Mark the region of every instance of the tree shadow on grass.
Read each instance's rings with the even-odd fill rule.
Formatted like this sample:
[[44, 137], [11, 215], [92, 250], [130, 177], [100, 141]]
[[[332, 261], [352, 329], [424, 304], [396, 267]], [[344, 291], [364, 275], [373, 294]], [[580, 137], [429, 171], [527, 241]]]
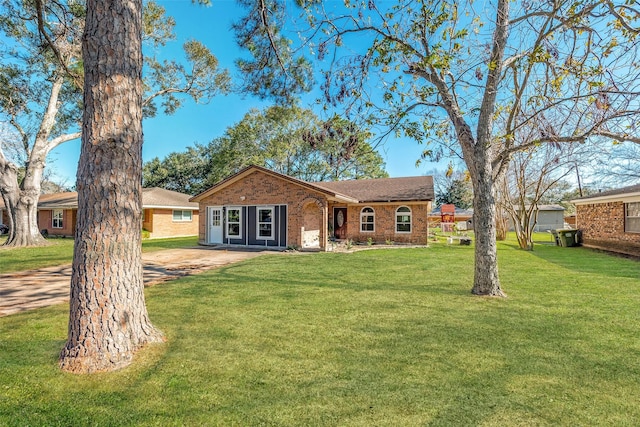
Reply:
[[577, 278], [581, 274], [596, 274], [613, 278], [621, 278], [640, 279], [640, 260], [622, 257], [612, 254], [583, 247], [560, 247], [553, 245], [541, 245], [539, 244], [534, 246], [534, 250], [529, 252], [529, 254], [547, 262], [571, 271]]

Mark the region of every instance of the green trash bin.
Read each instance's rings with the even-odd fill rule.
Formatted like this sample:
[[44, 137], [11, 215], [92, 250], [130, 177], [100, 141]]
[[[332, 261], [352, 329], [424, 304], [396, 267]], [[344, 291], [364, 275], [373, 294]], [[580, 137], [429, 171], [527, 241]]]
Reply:
[[571, 247], [578, 246], [579, 234], [579, 230], [575, 229], [557, 229], [558, 238], [560, 242], [560, 246], [565, 247]]

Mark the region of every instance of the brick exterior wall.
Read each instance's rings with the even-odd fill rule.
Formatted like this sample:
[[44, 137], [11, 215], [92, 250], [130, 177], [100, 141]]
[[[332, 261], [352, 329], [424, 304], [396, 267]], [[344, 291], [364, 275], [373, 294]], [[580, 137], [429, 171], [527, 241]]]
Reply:
[[[327, 204], [325, 196], [320, 193], [258, 171], [257, 171], [231, 184], [200, 201], [200, 216], [199, 239], [201, 244], [206, 243], [206, 206], [239, 206], [262, 205], [287, 205], [288, 216], [287, 233], [287, 245], [302, 247], [302, 236], [301, 231], [304, 225], [326, 223], [325, 213]], [[320, 229], [320, 248], [326, 248], [326, 226]], [[316, 221], [310, 217], [314, 209], [318, 216]], [[310, 204], [316, 205], [316, 209], [309, 208]], [[306, 218], [301, 214], [306, 210], [307, 214]]]
[[640, 256], [640, 233], [629, 233], [624, 231], [625, 215], [625, 207], [622, 201], [580, 205], [576, 205], [576, 225], [578, 229], [582, 230], [584, 245], [591, 247], [638, 256]]
[[[198, 234], [199, 224], [199, 215], [197, 210], [192, 212], [192, 221], [173, 221], [173, 209], [145, 209], [145, 215], [143, 221], [143, 228], [150, 232], [150, 238], [164, 238], [188, 236], [194, 236]], [[75, 228], [77, 217], [77, 210], [73, 209], [63, 210], [63, 228], [53, 228], [52, 220], [53, 210], [38, 210], [38, 226], [39, 230], [46, 229], [51, 236], [62, 236], [73, 237], [75, 232]]]
[[54, 236], [60, 236], [73, 237], [75, 232], [76, 215], [77, 211], [73, 209], [65, 209], [63, 212], [63, 228], [54, 228], [52, 220], [53, 216], [53, 210], [38, 210], [38, 229], [41, 231], [46, 229], [49, 235]]
[[[333, 207], [347, 207], [347, 232], [348, 238], [358, 243], [367, 243], [369, 238], [373, 239], [373, 242], [382, 244], [391, 241], [395, 243], [399, 243], [418, 244], [422, 245], [427, 244], [428, 232], [428, 215], [431, 210], [431, 202], [427, 203], [413, 204], [408, 203], [370, 204], [346, 205], [342, 204], [331, 204], [329, 211], [329, 223], [333, 225]], [[411, 209], [412, 219], [411, 233], [396, 233], [396, 209], [401, 206], [406, 206]], [[374, 209], [374, 232], [362, 232], [360, 226], [360, 218], [361, 212], [364, 207], [370, 207]]]
[[198, 234], [199, 226], [199, 211], [192, 211], [192, 221], [173, 221], [173, 209], [144, 209], [143, 228], [150, 232], [150, 238], [162, 238], [188, 236], [193, 236]]
[[[308, 230], [320, 228], [320, 248], [327, 250], [328, 228], [329, 224], [333, 224], [333, 207], [347, 207], [347, 238], [357, 242], [366, 242], [370, 237], [377, 243], [384, 243], [388, 240], [398, 243], [426, 244], [428, 235], [428, 214], [431, 209], [431, 203], [394, 203], [356, 205], [352, 204], [347, 205], [328, 201], [326, 195], [259, 171], [256, 171], [245, 177], [230, 184], [200, 201], [200, 214], [199, 243], [206, 244], [207, 206], [216, 206], [288, 205], [287, 246], [302, 247], [302, 229]], [[412, 212], [412, 233], [395, 233], [395, 213], [398, 206], [409, 206]], [[375, 209], [375, 233], [360, 232], [360, 218], [361, 208], [369, 206]]]

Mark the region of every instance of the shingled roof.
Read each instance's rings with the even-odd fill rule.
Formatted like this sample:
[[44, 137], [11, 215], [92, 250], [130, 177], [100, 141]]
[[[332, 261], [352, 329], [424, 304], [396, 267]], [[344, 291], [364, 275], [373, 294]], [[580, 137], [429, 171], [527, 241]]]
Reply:
[[[156, 187], [142, 189], [142, 200], [143, 208], [171, 208], [190, 209], [197, 210], [199, 207], [197, 203], [189, 201], [190, 196], [186, 194], [160, 188]], [[62, 193], [44, 194], [39, 196], [38, 209], [77, 209], [78, 205], [78, 192], [64, 192]], [[0, 199], [0, 209], [4, 206]]]
[[587, 196], [576, 199], [571, 201], [573, 203], [578, 203], [576, 204], [584, 203], [601, 200], [604, 201], [610, 199], [614, 199], [619, 198], [616, 196], [631, 196], [640, 195], [640, 185], [634, 185], [612, 190], [604, 191]]
[[324, 182], [314, 183], [316, 185], [356, 199], [361, 203], [382, 202], [398, 202], [434, 200], [434, 189], [432, 176], [418, 176], [416, 177], [386, 178]]
[[143, 188], [142, 200], [144, 208], [151, 208], [155, 207], [159, 208], [166, 207], [170, 207], [194, 209], [198, 209], [198, 203], [190, 202], [189, 200], [191, 196], [186, 194], [157, 187], [153, 187], [151, 188]]
[[433, 177], [427, 176], [396, 178], [366, 179], [343, 181], [319, 182], [308, 182], [255, 165], [251, 165], [224, 179], [205, 191], [191, 198], [190, 200], [199, 201], [220, 190], [256, 172], [261, 172], [309, 189], [322, 193], [331, 200], [349, 203], [355, 203], [429, 201], [434, 199]]
[[38, 203], [38, 209], [76, 209], [78, 204], [78, 192], [65, 192], [63, 193], [58, 193], [46, 194], [40, 195]]

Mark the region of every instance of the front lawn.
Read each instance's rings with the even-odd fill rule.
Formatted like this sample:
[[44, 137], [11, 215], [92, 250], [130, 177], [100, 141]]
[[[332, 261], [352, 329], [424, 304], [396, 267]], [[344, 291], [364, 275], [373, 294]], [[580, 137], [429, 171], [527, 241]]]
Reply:
[[517, 250], [513, 242], [499, 244], [500, 274], [508, 299], [481, 298], [470, 295], [473, 266], [473, 247], [434, 245], [428, 248], [371, 250], [352, 253], [283, 254], [269, 255], [147, 289], [147, 303], [152, 321], [165, 332], [169, 342], [143, 350], [132, 366], [116, 373], [82, 376], [60, 373], [55, 362], [66, 337], [67, 305], [62, 305], [0, 319], [0, 425], [171, 425], [394, 426], [635, 425], [640, 417], [640, 263], [582, 249], [539, 245], [533, 254]]
[[[50, 244], [42, 247], [16, 248], [0, 247], [0, 274], [34, 269], [71, 263], [73, 256], [73, 246], [74, 242], [73, 238], [51, 238], [47, 239]], [[151, 239], [142, 241], [142, 248], [143, 252], [149, 252], [166, 249], [171, 249], [185, 247], [189, 247], [197, 245], [197, 236], [166, 239]], [[3, 239], [0, 244], [4, 242]]]

